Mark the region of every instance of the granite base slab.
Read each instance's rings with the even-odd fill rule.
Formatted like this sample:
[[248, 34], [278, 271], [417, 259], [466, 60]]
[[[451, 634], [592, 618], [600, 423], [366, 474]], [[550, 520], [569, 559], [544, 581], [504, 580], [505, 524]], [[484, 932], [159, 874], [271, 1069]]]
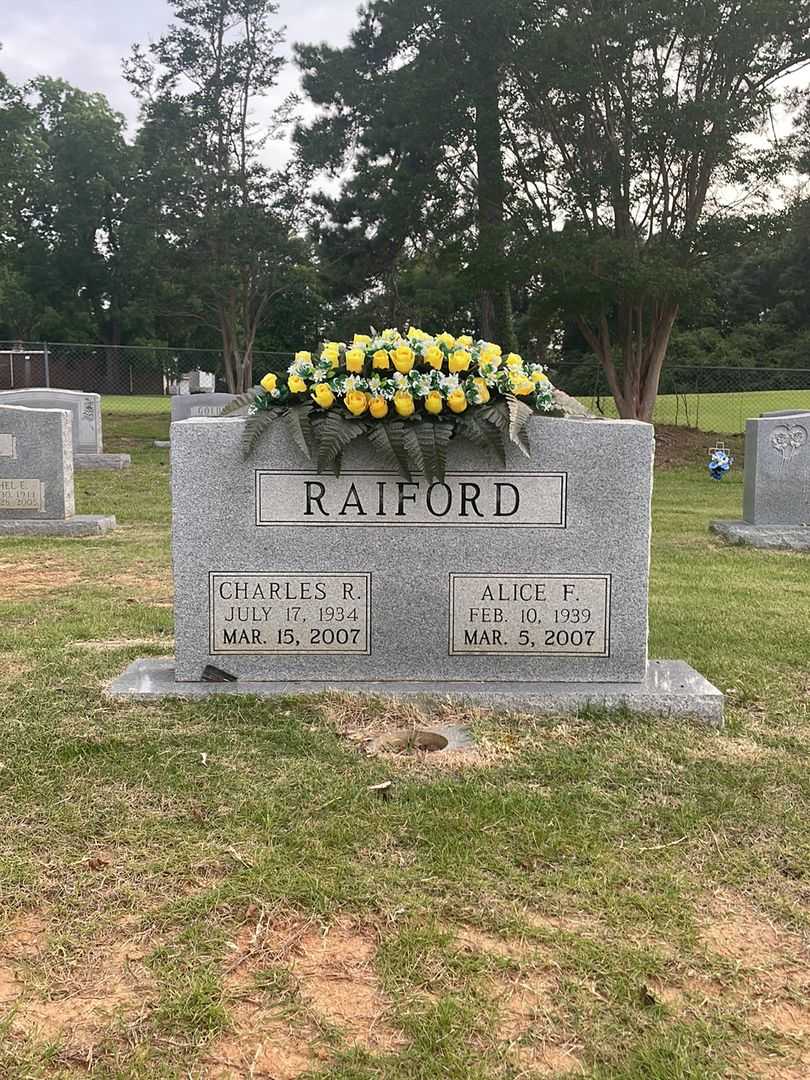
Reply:
[[144, 658], [135, 661], [104, 689], [106, 696], [116, 699], [147, 701], [169, 697], [199, 700], [218, 695], [250, 695], [272, 697], [337, 691], [411, 700], [441, 700], [504, 711], [523, 712], [541, 715], [576, 713], [588, 707], [628, 710], [633, 713], [664, 717], [694, 718], [717, 727], [723, 726], [724, 695], [684, 661], [650, 660], [645, 678], [641, 683], [395, 682], [288, 681], [278, 682], [243, 681], [218, 683], [202, 682], [175, 682], [174, 658]]
[[74, 458], [74, 470], [120, 470], [131, 466], [131, 457], [127, 454], [102, 453], [98, 454], [86, 453], [75, 453]]
[[784, 525], [756, 525], [740, 520], [723, 521], [719, 520], [710, 522], [710, 530], [735, 545], [742, 545], [765, 549], [804, 551], [810, 550], [810, 526]]
[[116, 518], [112, 515], [77, 515], [67, 519], [35, 520], [10, 520], [0, 521], [0, 537], [29, 536], [79, 537], [84, 537], [105, 534], [116, 527]]

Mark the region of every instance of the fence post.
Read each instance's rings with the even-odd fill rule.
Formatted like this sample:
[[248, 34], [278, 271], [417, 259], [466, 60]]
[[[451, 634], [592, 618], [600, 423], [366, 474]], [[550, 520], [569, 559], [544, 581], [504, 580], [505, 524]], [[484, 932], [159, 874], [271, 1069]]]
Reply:
[[47, 342], [43, 342], [44, 368], [44, 379], [46, 388], [50, 387], [49, 353], [48, 345]]

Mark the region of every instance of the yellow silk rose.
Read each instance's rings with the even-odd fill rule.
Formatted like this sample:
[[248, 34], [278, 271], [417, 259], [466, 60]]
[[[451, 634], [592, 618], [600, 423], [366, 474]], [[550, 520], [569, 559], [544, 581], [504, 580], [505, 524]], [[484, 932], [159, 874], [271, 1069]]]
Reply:
[[345, 357], [346, 368], [349, 372], [357, 374], [362, 373], [365, 360], [365, 352], [361, 349], [351, 349], [346, 352]]
[[361, 391], [354, 390], [346, 394], [344, 398], [344, 403], [349, 412], [356, 416], [360, 415], [366, 411], [368, 402], [366, 394]]
[[312, 354], [308, 351], [300, 351], [295, 353], [295, 362], [310, 363], [312, 359]]
[[326, 383], [317, 383], [312, 389], [312, 397], [318, 405], [325, 409], [330, 408], [334, 403], [335, 399], [335, 395]]
[[478, 403], [481, 404], [487, 403], [490, 399], [490, 394], [488, 386], [483, 378], [474, 378], [473, 382], [478, 391]]
[[460, 413], [466, 410], [467, 406], [467, 401], [464, 389], [458, 388], [451, 391], [447, 399], [448, 406], [453, 413]]
[[395, 368], [401, 373], [406, 374], [413, 368], [415, 356], [413, 351], [408, 345], [399, 345], [393, 352], [393, 360]]
[[385, 342], [392, 342], [396, 340], [400, 337], [399, 331], [393, 328], [389, 328], [384, 330], [381, 336]]
[[388, 351], [384, 349], [380, 349], [375, 351], [372, 357], [372, 365], [374, 369], [388, 370], [390, 367], [390, 357]]
[[383, 419], [388, 413], [389, 409], [388, 404], [384, 398], [379, 396], [371, 397], [368, 407], [370, 414], [377, 419]]
[[517, 381], [517, 385], [514, 386], [514, 393], [518, 396], [526, 396], [534, 392], [535, 388], [534, 383], [529, 379], [524, 377]]
[[468, 335], [461, 335], [456, 340], [456, 344], [463, 347], [467, 348], [473, 345], [473, 339]]
[[397, 414], [403, 417], [410, 417], [414, 412], [414, 403], [412, 395], [406, 391], [398, 391], [394, 397], [394, 406]]
[[370, 344], [371, 340], [370, 336], [362, 334], [355, 334], [353, 338], [353, 346], [364, 346]]
[[332, 368], [336, 368], [339, 363], [339, 352], [336, 350], [326, 348], [321, 355], [321, 359], [329, 362]]
[[506, 358], [506, 366], [511, 369], [521, 367], [523, 362], [521, 354], [509, 353]]
[[438, 345], [445, 345], [448, 349], [452, 349], [456, 343], [455, 338], [446, 331], [437, 336], [435, 340]]
[[275, 373], [267, 373], [261, 381], [260, 385], [265, 391], [270, 392], [276, 389], [277, 383], [277, 377]]
[[456, 373], [469, 370], [471, 359], [471, 354], [465, 350], [457, 350], [451, 354], [448, 365], [450, 373]]
[[424, 354], [424, 358], [431, 367], [436, 370], [440, 370], [444, 359], [444, 355], [441, 349], [436, 344], [428, 347]]
[[530, 377], [532, 381], [535, 385], [540, 384], [547, 383], [551, 382], [546, 375], [546, 374], [540, 371], [534, 371]]
[[437, 415], [442, 412], [443, 404], [443, 398], [439, 391], [433, 390], [428, 393], [424, 400], [424, 406], [426, 411], [433, 415]]
[[291, 393], [301, 393], [305, 392], [307, 388], [306, 383], [299, 375], [290, 375], [288, 379], [288, 388]]

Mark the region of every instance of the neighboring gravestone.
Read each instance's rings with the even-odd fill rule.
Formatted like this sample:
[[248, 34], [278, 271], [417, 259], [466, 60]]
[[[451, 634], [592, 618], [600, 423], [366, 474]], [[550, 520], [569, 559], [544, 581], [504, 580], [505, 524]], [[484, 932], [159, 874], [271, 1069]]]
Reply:
[[712, 521], [710, 529], [734, 543], [758, 547], [800, 550], [810, 550], [810, 411], [767, 413], [757, 419], [749, 419], [746, 424], [743, 513], [743, 521]]
[[113, 516], [75, 516], [71, 413], [65, 410], [40, 409], [0, 404], [0, 536], [38, 535], [83, 536], [106, 532], [116, 525]]
[[0, 392], [0, 404], [19, 405], [35, 408], [48, 408], [68, 410], [72, 418], [72, 439], [75, 469], [119, 469], [127, 467], [132, 463], [128, 454], [107, 454], [103, 452], [100, 398], [98, 394], [52, 388], [27, 388]]
[[189, 395], [178, 396], [171, 398], [171, 422], [193, 418], [206, 418], [219, 417], [222, 413], [224, 408], [234, 400], [236, 395], [225, 393], [193, 393]]
[[192, 394], [209, 394], [214, 393], [216, 384], [216, 378], [214, 373], [198, 370], [182, 374], [182, 380], [187, 381], [189, 386], [189, 392]]
[[661, 713], [694, 713], [719, 723], [723, 696], [685, 664], [647, 661], [647, 620], [653, 427], [632, 421], [534, 419], [530, 424], [531, 460], [511, 450], [505, 467], [463, 439], [451, 442], [446, 482], [409, 481], [380, 464], [367, 440], [358, 440], [345, 450], [340, 477], [317, 474], [302, 458], [283, 424], [275, 425], [253, 460], [242, 460], [243, 418], [183, 421], [172, 425], [173, 557], [175, 589], [176, 668], [144, 661], [110, 688], [122, 696], [211, 693], [223, 686], [200, 681], [209, 664], [238, 679], [230, 691], [265, 693], [333, 687], [403, 695], [435, 695], [542, 712], [598, 703]]

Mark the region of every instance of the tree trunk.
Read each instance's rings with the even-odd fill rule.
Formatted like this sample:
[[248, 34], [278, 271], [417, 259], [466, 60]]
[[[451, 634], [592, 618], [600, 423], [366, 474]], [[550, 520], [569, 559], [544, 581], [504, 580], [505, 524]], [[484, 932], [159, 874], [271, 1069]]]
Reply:
[[478, 182], [478, 220], [479, 232], [478, 269], [486, 281], [480, 293], [481, 337], [500, 343], [505, 350], [513, 350], [515, 346], [510, 287], [506, 269], [504, 215], [505, 187], [503, 169], [499, 93], [498, 49], [493, 52], [491, 40], [479, 41], [485, 50], [473, 66], [475, 73], [475, 134]]

